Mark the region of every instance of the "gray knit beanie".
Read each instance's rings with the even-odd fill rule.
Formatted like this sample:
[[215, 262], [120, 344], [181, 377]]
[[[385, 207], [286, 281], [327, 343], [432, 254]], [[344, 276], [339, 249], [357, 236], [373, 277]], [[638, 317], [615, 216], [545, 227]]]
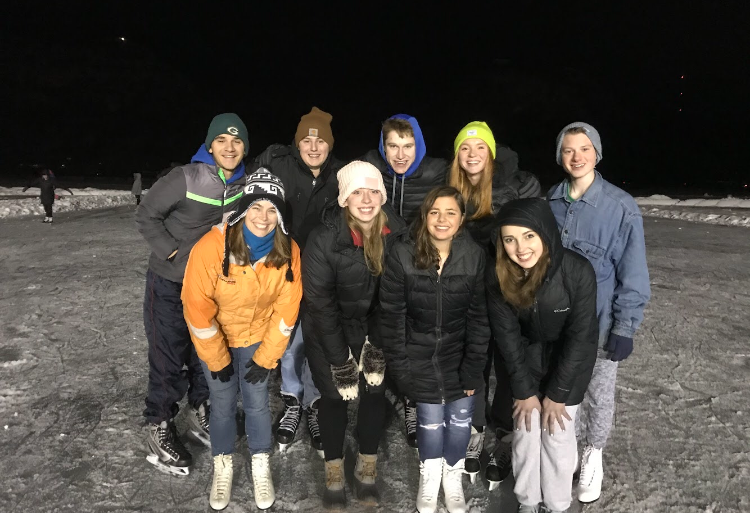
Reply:
[[601, 140], [599, 133], [594, 127], [584, 122], [574, 122], [565, 126], [558, 134], [556, 146], [557, 150], [556, 155], [556, 161], [558, 165], [562, 165], [561, 150], [562, 141], [567, 131], [573, 128], [583, 128], [594, 146], [597, 156], [597, 164], [602, 160], [603, 156]]

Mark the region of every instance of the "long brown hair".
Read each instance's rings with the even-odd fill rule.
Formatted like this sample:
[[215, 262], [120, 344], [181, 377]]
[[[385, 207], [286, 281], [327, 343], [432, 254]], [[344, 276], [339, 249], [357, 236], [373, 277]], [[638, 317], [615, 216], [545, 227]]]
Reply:
[[455, 155], [449, 172], [449, 178], [448, 183], [460, 191], [465, 200], [466, 204], [474, 207], [474, 212], [470, 218], [471, 220], [478, 219], [493, 214], [492, 209], [492, 182], [494, 167], [494, 161], [491, 157], [492, 153], [488, 151], [488, 158], [477, 185], [472, 185], [465, 171], [460, 165], [458, 151]]
[[426, 196], [420, 207], [419, 213], [419, 217], [414, 224], [412, 235], [415, 241], [415, 252], [414, 263], [416, 268], [421, 269], [427, 269], [431, 267], [438, 267], [440, 263], [440, 257], [439, 252], [432, 242], [427, 226], [427, 217], [436, 200], [441, 197], [451, 197], [455, 199], [463, 217], [465, 214], [465, 202], [460, 192], [455, 188], [449, 185], [434, 187]]
[[373, 276], [378, 276], [383, 273], [384, 237], [382, 234], [383, 229], [387, 224], [388, 218], [382, 208], [374, 219], [370, 229], [369, 235], [362, 229], [360, 223], [351, 213], [348, 208], [344, 207], [345, 211], [345, 219], [349, 229], [357, 232], [362, 235], [365, 261], [369, 270]]
[[518, 309], [529, 308], [534, 304], [535, 296], [545, 277], [551, 260], [547, 246], [542, 238], [543, 251], [537, 263], [528, 272], [512, 260], [508, 255], [503, 244], [501, 230], [498, 230], [496, 266], [495, 268], [501, 291], [506, 301]]
[[[278, 269], [289, 262], [291, 257], [291, 245], [290, 238], [282, 232], [279, 225], [276, 226], [273, 241], [273, 247], [266, 258], [265, 263]], [[229, 228], [228, 239], [230, 253], [237, 261], [239, 265], [250, 265], [250, 251], [244, 239], [243, 233], [244, 219]]]

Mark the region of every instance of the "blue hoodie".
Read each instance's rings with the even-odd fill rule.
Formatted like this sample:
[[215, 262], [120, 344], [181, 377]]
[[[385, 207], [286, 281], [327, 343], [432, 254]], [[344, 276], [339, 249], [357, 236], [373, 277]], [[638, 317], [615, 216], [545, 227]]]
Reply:
[[234, 182], [245, 176], [245, 167], [244, 162], [241, 161], [239, 166], [234, 171], [231, 177], [227, 181], [224, 177], [223, 171], [217, 165], [211, 153], [210, 154], [203, 143], [201, 145], [196, 153], [191, 159], [191, 163], [204, 163], [209, 165], [216, 166], [219, 171], [220, 175], [227, 185]]
[[[412, 127], [414, 134], [416, 150], [415, 160], [402, 176], [402, 180], [412, 175], [419, 166], [426, 155], [426, 147], [421, 129], [416, 119], [413, 117], [406, 114], [397, 114], [388, 119], [396, 118], [408, 121]], [[386, 163], [389, 174], [394, 175], [394, 171], [388, 162], [385, 152], [383, 136], [381, 131], [379, 146], [379, 150], [380, 154]]]

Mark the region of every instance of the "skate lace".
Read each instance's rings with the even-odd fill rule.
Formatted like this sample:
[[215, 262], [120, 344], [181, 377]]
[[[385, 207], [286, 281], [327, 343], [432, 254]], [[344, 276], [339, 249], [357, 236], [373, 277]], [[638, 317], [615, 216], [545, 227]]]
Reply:
[[319, 425], [318, 420], [318, 412], [317, 408], [308, 408], [308, 427], [310, 434], [313, 439], [320, 437]]
[[200, 426], [206, 433], [209, 433], [209, 420], [210, 416], [209, 409], [210, 408], [208, 404], [204, 404], [203, 406], [195, 410], [195, 415]]
[[300, 418], [300, 405], [292, 405], [294, 406], [287, 405], [285, 411], [279, 424], [279, 430], [286, 430], [291, 432], [296, 433]]
[[479, 459], [482, 451], [484, 439], [483, 433], [477, 433], [472, 434], [469, 443], [466, 454], [466, 459]]
[[593, 479], [595, 470], [594, 465], [589, 464], [589, 459], [594, 447], [590, 446], [585, 449], [582, 459], [581, 468], [579, 478], [579, 483], [589, 484]]
[[431, 474], [423, 463], [420, 463], [420, 474], [423, 485], [421, 488], [422, 492], [422, 499], [431, 500], [435, 494], [435, 485], [439, 486], [439, 481], [442, 477], [439, 472], [432, 476]]
[[233, 469], [231, 459], [227, 461], [225, 456], [220, 455], [215, 457], [215, 466], [212, 487], [214, 491], [214, 495], [218, 498], [224, 498], [230, 490], [231, 486], [231, 480]]
[[254, 492], [257, 497], [266, 497], [270, 495], [270, 470], [268, 467], [268, 454], [262, 453], [261, 454], [257, 454], [252, 457], [252, 474], [254, 486]]
[[343, 474], [341, 466], [342, 465], [332, 464], [329, 461], [325, 468], [326, 472], [326, 485], [329, 489], [333, 484], [342, 483], [343, 479]]
[[405, 422], [407, 433], [413, 433], [416, 431], [417, 423], [417, 411], [416, 407], [412, 406], [405, 406]]
[[158, 425], [156, 436], [157, 436], [160, 448], [168, 453], [172, 458], [179, 459], [182, 453], [186, 451], [185, 447], [176, 435], [176, 429], [174, 424], [168, 424], [165, 429]]
[[443, 486], [446, 497], [446, 502], [464, 502], [464, 497], [462, 483], [463, 468], [456, 468], [454, 469], [447, 470], [445, 478], [443, 480]]
[[505, 446], [502, 446], [492, 454], [490, 460], [489, 465], [493, 465], [501, 468], [506, 466], [510, 463], [511, 459], [511, 452], [509, 447]]

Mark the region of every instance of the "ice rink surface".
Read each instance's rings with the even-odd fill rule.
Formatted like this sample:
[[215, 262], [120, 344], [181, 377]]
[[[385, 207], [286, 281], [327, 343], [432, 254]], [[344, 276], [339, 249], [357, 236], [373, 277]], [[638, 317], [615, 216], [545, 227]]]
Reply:
[[[188, 441], [196, 465], [184, 479], [161, 474], [146, 462], [145, 435], [141, 424], [147, 374], [147, 343], [143, 332], [142, 305], [148, 249], [134, 225], [134, 205], [91, 211], [61, 212], [50, 226], [31, 216], [0, 219], [0, 477], [0, 509], [4, 512], [144, 511], [175, 512], [207, 511], [212, 472], [211, 451]], [[612, 439], [604, 454], [605, 476], [602, 499], [581, 509], [585, 512], [642, 512], [709, 513], [750, 512], [750, 234], [745, 227], [720, 226], [646, 217], [645, 223], [652, 292], [644, 323], [637, 334], [634, 354], [620, 366], [617, 393], [618, 406]], [[378, 465], [382, 500], [380, 508], [359, 508], [347, 485], [351, 511], [414, 512], [418, 478], [418, 455], [405, 444], [401, 406], [392, 406]], [[277, 498], [271, 512], [322, 511], [323, 463], [309, 445], [304, 421], [295, 442], [286, 454], [275, 453], [271, 460]], [[485, 483], [465, 484], [467, 499], [475, 512], [515, 512], [511, 478], [490, 495]], [[226, 512], [255, 511], [245, 442], [238, 440], [232, 501]], [[350, 481], [357, 443], [348, 435], [347, 477]], [[271, 389], [274, 416], [281, 410], [276, 374]], [[185, 431], [182, 413], [177, 418], [179, 432]]]

